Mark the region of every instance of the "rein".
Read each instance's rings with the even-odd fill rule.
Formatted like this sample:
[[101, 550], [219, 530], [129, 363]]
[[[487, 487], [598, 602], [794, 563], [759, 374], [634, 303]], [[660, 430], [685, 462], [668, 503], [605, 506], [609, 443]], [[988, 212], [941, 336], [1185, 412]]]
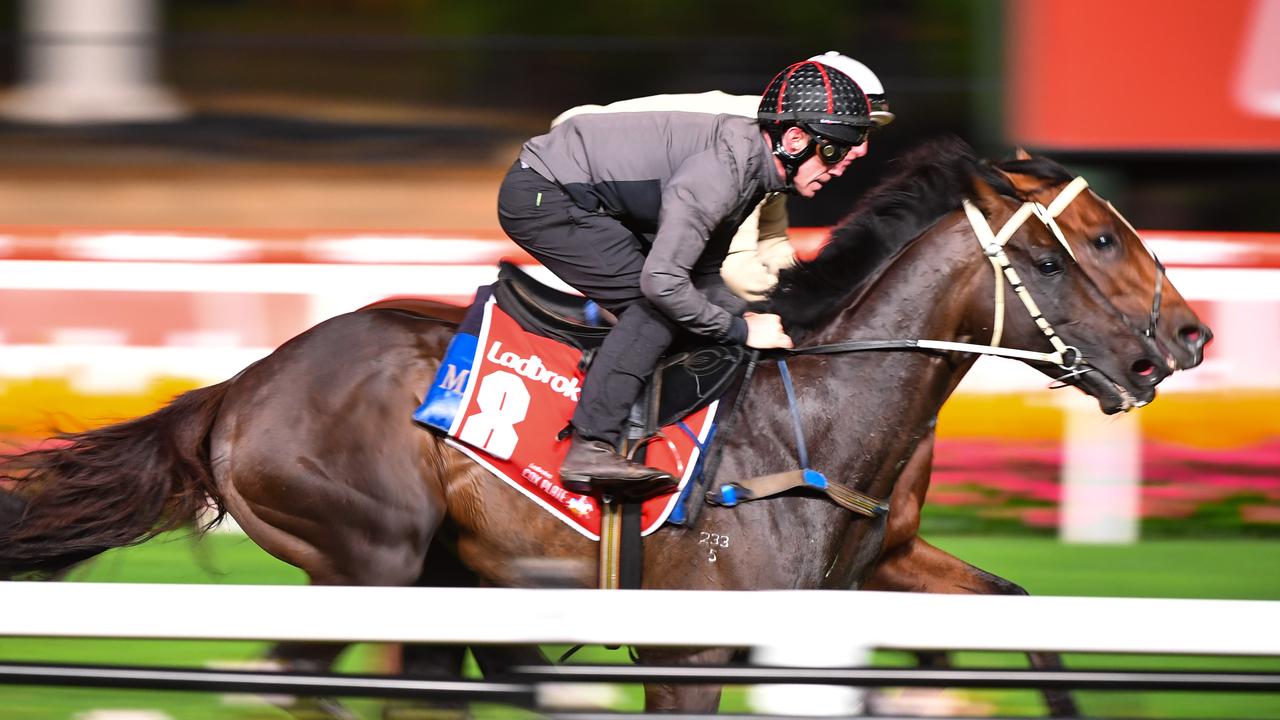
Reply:
[[[992, 264], [996, 276], [995, 289], [995, 308], [992, 340], [988, 345], [924, 339], [848, 341], [782, 351], [784, 355], [795, 356], [883, 350], [912, 350], [968, 352], [1023, 360], [1053, 363], [1069, 373], [1082, 364], [1083, 356], [1077, 348], [1065, 344], [1042, 314], [1004, 251], [1004, 247], [1028, 219], [1034, 216], [1049, 228], [1074, 260], [1074, 255], [1055, 219], [1088, 184], [1083, 177], [1077, 177], [1063, 189], [1047, 208], [1033, 201], [1024, 202], [997, 232], [993, 232], [985, 217], [968, 199], [962, 201], [966, 216], [983, 251]], [[1054, 348], [1053, 353], [998, 347], [1002, 335], [1005, 303], [1001, 275], [1007, 280], [1038, 327]]]
[[[845, 486], [830, 482], [822, 473], [809, 467], [807, 449], [792, 380], [784, 358], [790, 357], [872, 351], [910, 350], [971, 353], [1055, 364], [1071, 377], [1090, 371], [1079, 349], [1064, 342], [1041, 312], [1004, 251], [1005, 246], [1029, 218], [1034, 217], [1047, 227], [1073, 260], [1080, 264], [1056, 219], [1089, 184], [1083, 177], [1076, 177], [1046, 206], [1031, 200], [1025, 201], [996, 233], [981, 212], [968, 198], [963, 201], [963, 209], [984, 254], [991, 263], [995, 274], [995, 302], [992, 339], [987, 345], [926, 339], [884, 340], [856, 340], [768, 352], [777, 361], [790, 408], [801, 469], [752, 478], [748, 480], [723, 484], [706, 494], [710, 503], [731, 507], [745, 501], [760, 499], [798, 488], [818, 490], [845, 509], [872, 518], [888, 513], [889, 503]], [[1037, 326], [1053, 348], [1053, 353], [1000, 347], [1005, 310], [1004, 284], [1001, 275], [1007, 281]], [[1164, 265], [1151, 253], [1157, 269], [1154, 297], [1145, 334], [1153, 338], [1158, 323], [1165, 272]], [[1108, 202], [1112, 212], [1138, 237], [1137, 230]], [[740, 403], [747, 389], [744, 385], [738, 399]]]
[[[1071, 374], [1082, 373], [1083, 356], [1079, 349], [1065, 344], [1042, 314], [1004, 251], [1004, 247], [1029, 218], [1034, 217], [1047, 227], [1071, 257], [1079, 263], [1056, 219], [1089, 184], [1083, 177], [1077, 177], [1064, 187], [1047, 207], [1035, 201], [1025, 201], [997, 232], [993, 232], [982, 213], [967, 199], [962, 202], [967, 218], [984, 253], [992, 264], [995, 275], [995, 304], [992, 339], [987, 345], [924, 339], [848, 341], [780, 351], [784, 356], [796, 356], [884, 350], [910, 350], [967, 352], [1030, 361], [1052, 363]], [[1002, 274], [1035, 322], [1055, 350], [1051, 353], [1000, 347], [1005, 312], [1004, 285], [1000, 280]], [[1165, 267], [1152, 252], [1157, 271], [1154, 295], [1148, 326], [1144, 331], [1148, 337], [1154, 337], [1159, 319], [1165, 272]], [[1111, 212], [1138, 238], [1137, 230], [1108, 202]]]

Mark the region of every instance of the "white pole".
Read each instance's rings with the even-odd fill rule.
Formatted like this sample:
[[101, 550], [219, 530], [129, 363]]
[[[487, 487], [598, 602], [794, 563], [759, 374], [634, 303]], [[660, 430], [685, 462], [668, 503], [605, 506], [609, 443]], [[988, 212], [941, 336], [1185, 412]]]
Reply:
[[[862, 688], [831, 685], [753, 685], [748, 690], [748, 700], [755, 713], [784, 716], [858, 716], [863, 715], [865, 692]], [[786, 667], [864, 667], [870, 665], [871, 655], [870, 649], [851, 644], [827, 643], [815, 639], [811, 644], [802, 643], [758, 647], [752, 650], [752, 663], [763, 666]]]
[[157, 55], [155, 41], [158, 24], [156, 0], [25, 0], [23, 7], [24, 46], [22, 82], [0, 105], [0, 114], [16, 121], [57, 124], [160, 121], [179, 118], [185, 113], [175, 98], [156, 82]]
[[1132, 543], [1138, 539], [1139, 531], [1141, 475], [1141, 428], [1138, 411], [1116, 416], [1102, 416], [1092, 398], [1068, 396], [1064, 398], [1064, 424], [1060, 540], [1073, 543]]

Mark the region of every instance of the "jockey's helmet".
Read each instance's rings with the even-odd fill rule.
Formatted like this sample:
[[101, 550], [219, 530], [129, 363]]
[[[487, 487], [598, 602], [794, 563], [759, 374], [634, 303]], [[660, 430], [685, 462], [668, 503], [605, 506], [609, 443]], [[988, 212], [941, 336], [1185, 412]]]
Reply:
[[789, 66], [773, 78], [762, 95], [757, 117], [763, 127], [776, 137], [777, 131], [796, 124], [814, 134], [852, 145], [862, 145], [872, 125], [867, 97], [857, 83], [842, 71], [821, 63], [807, 60]]
[[813, 56], [809, 60], [819, 62], [842, 71], [857, 83], [867, 96], [870, 103], [870, 117], [876, 127], [883, 127], [895, 119], [894, 113], [890, 111], [889, 102], [881, 81], [869, 67], [855, 59], [834, 51], [829, 51], [825, 53]]
[[[773, 144], [773, 155], [782, 163], [787, 183], [791, 183], [801, 165], [817, 152], [825, 164], [836, 164], [847, 155], [851, 148], [865, 143], [872, 126], [869, 103], [863, 91], [854, 80], [841, 71], [821, 63], [806, 60], [792, 65], [776, 75], [766, 88], [758, 107], [757, 118]], [[784, 147], [783, 135], [789, 127], [799, 127], [815, 137], [799, 151], [791, 152]]]

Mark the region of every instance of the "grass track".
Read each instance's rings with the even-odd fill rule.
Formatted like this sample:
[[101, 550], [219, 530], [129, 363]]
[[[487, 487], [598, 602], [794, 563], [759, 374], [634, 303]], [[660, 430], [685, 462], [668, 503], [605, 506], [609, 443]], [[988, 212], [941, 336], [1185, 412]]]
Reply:
[[[987, 570], [1017, 580], [1034, 594], [1112, 596], [1280, 599], [1280, 543], [1248, 540], [1146, 542], [1131, 547], [1065, 546], [1044, 538], [998, 538], [934, 537], [935, 544]], [[72, 575], [71, 581], [245, 584], [300, 584], [305, 580], [300, 572], [271, 558], [241, 536], [217, 534], [199, 543], [177, 536], [168, 536], [136, 548], [114, 551]], [[181, 720], [263, 720], [287, 717], [275, 708], [203, 693], [107, 691], [0, 686], [0, 718], [7, 720], [68, 720], [95, 708], [151, 708]], [[264, 643], [165, 641], [0, 639], [0, 659], [182, 666], [202, 666], [212, 662], [248, 662], [262, 655]], [[1097, 716], [1195, 718], [1280, 718], [1280, 697], [1273, 695], [1118, 693], [1080, 693], [1085, 712]], [[1165, 667], [1280, 670], [1280, 659], [1256, 660], [1075, 656], [1067, 657], [1072, 667]], [[1005, 714], [1039, 714], [1039, 696], [1024, 692], [969, 692], [962, 696], [976, 705], [988, 705]], [[389, 668], [389, 654], [382, 646], [358, 645], [341, 659], [341, 671], [380, 672]], [[1024, 666], [1020, 656], [996, 653], [962, 653], [957, 660], [961, 666]], [[625, 654], [589, 648], [580, 661], [623, 661]], [[376, 719], [381, 715], [375, 701], [349, 703], [362, 718]], [[746, 710], [743, 692], [732, 689], [726, 694], [724, 710]], [[525, 715], [487, 706], [476, 713], [483, 717], [519, 717]], [[894, 666], [908, 661], [902, 654], [878, 653], [876, 662]], [[639, 690], [629, 687], [624, 701], [629, 709], [639, 709]]]

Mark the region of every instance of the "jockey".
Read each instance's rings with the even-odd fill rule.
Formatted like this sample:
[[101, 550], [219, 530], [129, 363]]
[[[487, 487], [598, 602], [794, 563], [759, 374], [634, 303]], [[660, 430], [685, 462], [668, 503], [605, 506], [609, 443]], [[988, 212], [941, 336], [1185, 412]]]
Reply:
[[[795, 263], [795, 254], [788, 235], [789, 220], [785, 193], [770, 193], [743, 222], [732, 239], [721, 272], [722, 279], [735, 294], [751, 302], [763, 300], [776, 283], [778, 272]], [[618, 101], [605, 105], [590, 104], [574, 107], [558, 115], [551, 123], [552, 128], [575, 116], [587, 113], [674, 111], [740, 115], [755, 118], [760, 100], [759, 96], [733, 95], [718, 90], [700, 93], [664, 94]], [[873, 129], [881, 128], [894, 120], [882, 82], [868, 66], [834, 50], [808, 58], [842, 71], [858, 84], [870, 101]]]
[[743, 313], [745, 302], [728, 290], [718, 273], [734, 231], [768, 193], [787, 191], [809, 198], [866, 152], [866, 138], [872, 124], [867, 96], [849, 76], [824, 64], [806, 60], [786, 68], [772, 80], [761, 99], [756, 121], [736, 116], [681, 112], [587, 114], [569, 119], [546, 134], [529, 140], [501, 185], [498, 201], [499, 219], [505, 233], [557, 276], [618, 317], [589, 369], [572, 422], [572, 443], [560, 471], [562, 484], [571, 491], [640, 498], [674, 488], [677, 482], [670, 474], [629, 461], [616, 452], [625, 420], [658, 360], [679, 332], [687, 331], [717, 342], [742, 344], [761, 349], [791, 347], [778, 315]]

